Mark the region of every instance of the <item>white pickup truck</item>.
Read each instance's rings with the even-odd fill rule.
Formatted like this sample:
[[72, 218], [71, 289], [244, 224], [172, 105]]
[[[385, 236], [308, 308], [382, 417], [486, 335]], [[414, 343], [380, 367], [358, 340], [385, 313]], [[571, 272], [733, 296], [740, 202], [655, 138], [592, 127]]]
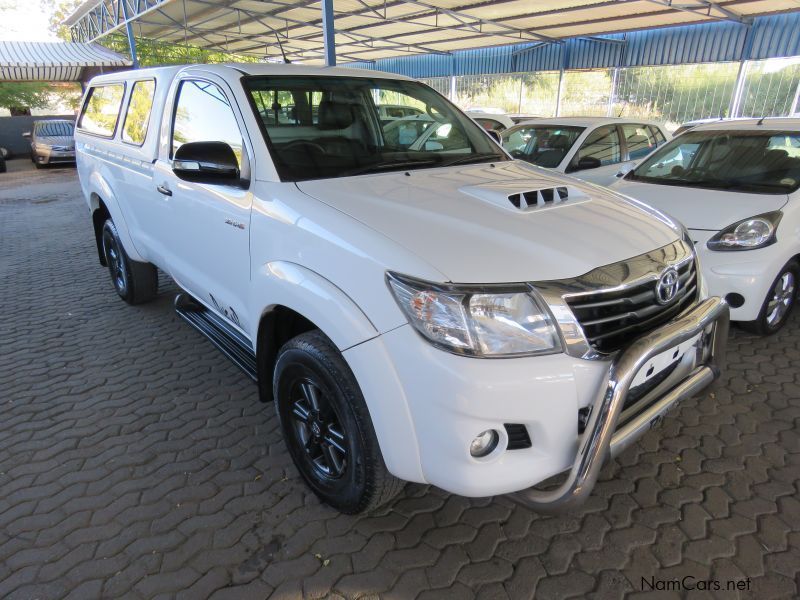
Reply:
[[[406, 78], [371, 71], [260, 64], [156, 68], [102, 75], [88, 85], [76, 131], [78, 171], [93, 223], [100, 263], [108, 267], [116, 292], [131, 305], [151, 300], [157, 293], [157, 267], [170, 275], [184, 291], [174, 300], [177, 312], [257, 382], [261, 400], [274, 401], [289, 453], [306, 482], [322, 500], [348, 514], [372, 509], [391, 498], [405, 481], [429, 483], [460, 495], [485, 496], [509, 493], [538, 509], [565, 509], [586, 499], [604, 462], [649, 429], [681, 398], [699, 392], [715, 379], [723, 358], [728, 322], [728, 305], [706, 293], [687, 231], [657, 211], [615, 193], [514, 160], [477, 125], [430, 87]], [[378, 105], [405, 105], [422, 109], [438, 129], [423, 145], [412, 147], [420, 132], [381, 124]], [[534, 486], [567, 470], [561, 485], [543, 490]]]

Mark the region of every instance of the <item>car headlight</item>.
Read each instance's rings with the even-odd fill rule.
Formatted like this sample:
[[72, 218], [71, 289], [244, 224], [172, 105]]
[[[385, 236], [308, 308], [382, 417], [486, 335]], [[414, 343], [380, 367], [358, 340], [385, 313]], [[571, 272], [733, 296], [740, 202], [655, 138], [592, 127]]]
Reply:
[[707, 242], [707, 247], [714, 251], [738, 251], [762, 248], [775, 243], [777, 227], [782, 217], [782, 211], [774, 211], [743, 220], [733, 224], [719, 232]]
[[418, 280], [393, 273], [387, 273], [387, 280], [397, 302], [413, 327], [432, 344], [455, 353], [478, 357], [498, 357], [556, 353], [562, 350], [560, 339], [550, 314], [528, 285], [506, 285], [474, 286], [442, 285]]
[[37, 151], [48, 151], [52, 149], [52, 146], [48, 144], [41, 143], [37, 143], [36, 142], [35, 147]]

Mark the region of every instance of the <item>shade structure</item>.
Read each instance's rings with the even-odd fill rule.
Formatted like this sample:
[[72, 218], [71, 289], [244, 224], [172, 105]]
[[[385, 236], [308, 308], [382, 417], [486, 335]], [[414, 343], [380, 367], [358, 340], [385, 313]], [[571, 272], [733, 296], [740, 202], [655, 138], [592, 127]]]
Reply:
[[[333, 0], [336, 55], [340, 61], [372, 61], [383, 58], [416, 54], [446, 54], [455, 50], [520, 43], [560, 43], [563, 39], [670, 26], [726, 21], [748, 24], [754, 16], [799, 10], [798, 0], [381, 0]], [[76, 41], [88, 42], [99, 39], [132, 23], [135, 35], [150, 39], [189, 44], [231, 52], [320, 63], [324, 56], [322, 1], [303, 0], [87, 0], [65, 21]]]
[[55, 42], [0, 42], [0, 81], [82, 81], [86, 68], [96, 72], [100, 69], [123, 68], [131, 65], [131, 60], [94, 43]]

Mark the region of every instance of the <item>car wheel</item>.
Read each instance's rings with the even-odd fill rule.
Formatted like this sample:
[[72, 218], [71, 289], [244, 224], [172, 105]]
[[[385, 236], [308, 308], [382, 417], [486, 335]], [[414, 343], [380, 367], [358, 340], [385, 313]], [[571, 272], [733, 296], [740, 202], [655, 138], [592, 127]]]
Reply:
[[743, 328], [758, 335], [769, 335], [778, 331], [785, 325], [796, 301], [798, 281], [800, 281], [800, 267], [796, 261], [790, 261], [782, 270], [774, 281], [767, 294], [758, 317], [755, 321], [742, 323]]
[[124, 301], [130, 304], [138, 304], [146, 302], [156, 297], [158, 286], [158, 277], [157, 270], [153, 264], [134, 261], [129, 258], [122, 245], [115, 225], [111, 219], [107, 219], [103, 225], [102, 234], [102, 244], [107, 264], [115, 290]]
[[366, 404], [357, 382], [341, 354], [329, 339], [319, 331], [312, 331], [297, 336], [285, 344], [279, 352], [274, 373], [273, 388], [279, 422], [290, 454], [303, 479], [321, 500], [342, 512], [349, 514], [371, 511], [392, 499], [405, 483], [388, 473], [382, 457]]

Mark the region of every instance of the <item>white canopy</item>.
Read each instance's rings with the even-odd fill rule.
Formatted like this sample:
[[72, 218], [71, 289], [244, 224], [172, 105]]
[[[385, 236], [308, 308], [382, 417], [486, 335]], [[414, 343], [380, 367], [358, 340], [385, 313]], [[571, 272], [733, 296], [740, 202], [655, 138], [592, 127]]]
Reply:
[[84, 68], [90, 67], [115, 68], [131, 66], [130, 60], [97, 44], [89, 43], [59, 42], [0, 42], [0, 81], [81, 81]]

